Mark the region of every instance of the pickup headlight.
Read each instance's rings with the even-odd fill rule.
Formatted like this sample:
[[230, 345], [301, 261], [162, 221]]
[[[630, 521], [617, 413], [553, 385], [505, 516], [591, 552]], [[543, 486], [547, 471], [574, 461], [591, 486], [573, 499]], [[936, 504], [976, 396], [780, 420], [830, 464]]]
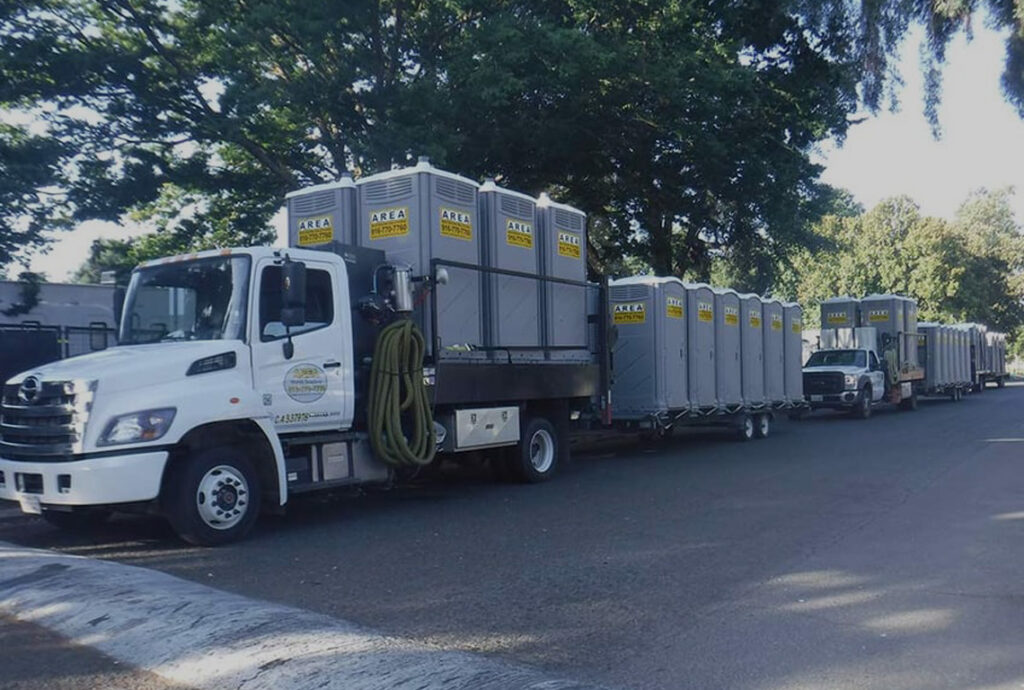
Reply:
[[859, 379], [858, 375], [854, 374], [846, 374], [844, 377], [845, 389], [856, 389], [858, 385]]
[[116, 445], [137, 442], [145, 442], [159, 439], [167, 432], [175, 416], [176, 408], [161, 408], [136, 412], [115, 417], [107, 425], [96, 445], [103, 446]]

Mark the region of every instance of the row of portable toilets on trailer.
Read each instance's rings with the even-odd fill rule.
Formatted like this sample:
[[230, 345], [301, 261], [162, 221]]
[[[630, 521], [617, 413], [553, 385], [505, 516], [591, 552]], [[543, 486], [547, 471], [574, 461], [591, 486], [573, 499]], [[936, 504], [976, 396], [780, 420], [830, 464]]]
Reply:
[[[440, 358], [473, 359], [497, 358], [539, 363], [589, 361], [586, 272], [586, 215], [578, 209], [554, 202], [544, 194], [536, 198], [486, 182], [482, 183], [436, 168], [422, 157], [417, 165], [364, 177], [356, 182], [347, 174], [340, 181], [295, 191], [286, 196], [290, 246], [332, 251], [337, 244], [383, 250], [389, 263], [411, 267], [414, 276], [432, 275], [431, 263], [437, 260], [464, 265], [445, 267], [448, 283], [434, 285]], [[413, 317], [424, 332], [432, 355], [435, 334], [428, 304], [418, 304]], [[488, 272], [479, 268], [523, 273], [526, 277]], [[576, 283], [540, 281], [533, 275]]]
[[613, 356], [614, 380], [612, 393], [615, 418], [626, 420], [684, 413], [710, 413], [783, 407], [803, 403], [802, 368], [802, 315], [800, 305], [700, 284], [687, 284], [676, 278], [632, 277], [612, 281], [609, 293], [612, 322], [617, 332]]

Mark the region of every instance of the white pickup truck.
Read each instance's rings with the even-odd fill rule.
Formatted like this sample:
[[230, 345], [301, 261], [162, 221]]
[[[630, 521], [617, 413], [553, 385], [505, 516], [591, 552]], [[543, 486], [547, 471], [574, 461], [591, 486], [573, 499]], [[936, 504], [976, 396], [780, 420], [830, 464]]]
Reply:
[[826, 349], [812, 353], [803, 368], [803, 380], [804, 392], [811, 409], [836, 409], [849, 410], [855, 417], [866, 418], [871, 414], [872, 406], [884, 400], [888, 388], [884, 366], [872, 349]]

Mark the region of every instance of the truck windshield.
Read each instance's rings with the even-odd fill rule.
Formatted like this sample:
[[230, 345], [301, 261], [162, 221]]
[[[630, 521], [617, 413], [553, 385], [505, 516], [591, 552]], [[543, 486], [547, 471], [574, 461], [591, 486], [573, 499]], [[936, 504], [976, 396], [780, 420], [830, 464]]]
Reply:
[[129, 345], [167, 341], [244, 339], [245, 335], [250, 259], [246, 256], [221, 256], [164, 264], [142, 268], [133, 273], [126, 295], [121, 325], [120, 344]]
[[862, 368], [867, 367], [866, 351], [862, 350], [831, 350], [812, 353], [805, 366], [809, 367], [830, 366], [850, 366]]

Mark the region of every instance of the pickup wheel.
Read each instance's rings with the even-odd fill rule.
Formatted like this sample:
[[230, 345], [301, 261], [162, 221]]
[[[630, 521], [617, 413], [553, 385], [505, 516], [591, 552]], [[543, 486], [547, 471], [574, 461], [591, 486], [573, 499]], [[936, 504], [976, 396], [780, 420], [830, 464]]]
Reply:
[[858, 419], [867, 419], [871, 416], [872, 410], [872, 389], [870, 385], [865, 385], [861, 389], [854, 407], [851, 411], [852, 416]]
[[755, 415], [755, 437], [761, 439], [766, 438], [769, 436], [771, 429], [771, 415], [766, 413]]
[[541, 417], [532, 417], [526, 423], [519, 447], [512, 448], [508, 457], [509, 473], [520, 481], [528, 483], [538, 483], [550, 479], [556, 472], [561, 451], [559, 434], [549, 420]]
[[164, 492], [164, 512], [175, 532], [185, 541], [201, 546], [216, 546], [241, 539], [251, 530], [259, 514], [260, 502], [259, 479], [247, 458], [235, 449], [227, 447], [217, 447], [203, 450], [181, 461], [166, 478]]
[[106, 523], [113, 514], [110, 510], [97, 509], [95, 510], [81, 510], [69, 512], [46, 510], [42, 511], [42, 518], [51, 525], [63, 531], [81, 534], [91, 532]]

